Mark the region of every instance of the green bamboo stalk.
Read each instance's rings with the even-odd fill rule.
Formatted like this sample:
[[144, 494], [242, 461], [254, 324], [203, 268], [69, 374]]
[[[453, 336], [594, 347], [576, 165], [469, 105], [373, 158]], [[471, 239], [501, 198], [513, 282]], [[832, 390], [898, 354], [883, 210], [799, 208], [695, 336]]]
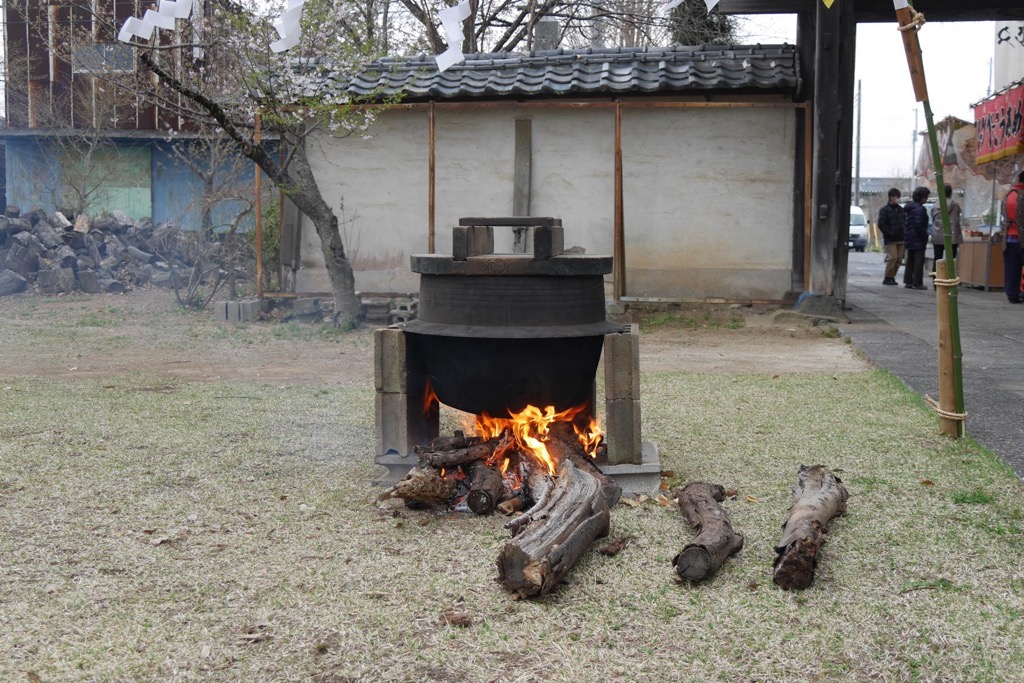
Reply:
[[[922, 102], [924, 107], [941, 213], [943, 241], [945, 248], [946, 279], [956, 279], [956, 266], [952, 251], [952, 237], [949, 219], [949, 209], [944, 190], [944, 178], [938, 141], [928, 95], [925, 73], [917, 31], [922, 23], [916, 20], [924, 18], [916, 14], [911, 3], [906, 0], [894, 0], [894, 7], [899, 20], [916, 100]], [[958, 309], [958, 292], [956, 287], [950, 287], [948, 297], [954, 396], [957, 413], [964, 414], [962, 370], [962, 353]], [[957, 421], [957, 437], [964, 434], [964, 421]]]
[[[952, 237], [948, 204], [944, 189], [944, 176], [933, 115], [929, 100], [925, 99], [923, 103], [934, 169], [942, 221], [942, 229], [947, 279], [956, 279], [956, 265], [952, 247]], [[954, 381], [954, 393], [957, 413], [964, 414], [964, 402], [962, 376], [962, 354], [958, 310], [958, 287], [949, 287], [949, 297], [951, 338]], [[963, 436], [964, 421], [958, 421], [958, 435]]]

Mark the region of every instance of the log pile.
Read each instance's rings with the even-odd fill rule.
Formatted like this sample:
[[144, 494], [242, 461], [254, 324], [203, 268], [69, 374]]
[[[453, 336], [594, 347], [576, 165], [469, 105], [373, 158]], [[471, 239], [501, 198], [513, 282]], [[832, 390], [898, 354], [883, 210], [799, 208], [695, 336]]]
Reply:
[[168, 287], [187, 282], [198, 259], [209, 256], [220, 248], [219, 242], [205, 242], [197, 232], [182, 230], [169, 223], [153, 224], [151, 220], [133, 221], [117, 211], [92, 219], [81, 213], [73, 222], [60, 212], [48, 214], [35, 210], [22, 215], [17, 207], [9, 206], [0, 220], [0, 297], [34, 289], [45, 294], [79, 291], [87, 293], [119, 293], [144, 284]]
[[570, 430], [553, 430], [545, 444], [557, 468], [553, 475], [541, 464], [518, 449], [515, 438], [508, 430], [493, 438], [467, 437], [458, 432], [452, 437], [440, 437], [430, 444], [415, 448], [420, 463], [404, 479], [381, 495], [380, 499], [401, 498], [411, 507], [444, 505], [484, 515], [498, 510], [516, 516], [505, 525], [512, 537], [499, 554], [497, 561], [499, 582], [517, 598], [545, 595], [559, 584], [597, 538], [607, 535], [610, 523], [610, 509], [619, 499], [621, 488], [594, 464]]
[[[514, 435], [508, 430], [493, 438], [467, 437], [460, 432], [415, 449], [420, 461], [405, 479], [379, 497], [403, 499], [412, 508], [441, 505], [484, 515], [499, 511], [512, 517], [504, 526], [512, 536], [497, 555], [497, 580], [515, 599], [545, 596], [563, 581], [597, 539], [609, 535], [611, 510], [622, 494], [618, 484], [600, 470], [572, 432], [571, 425], [556, 422], [543, 440], [555, 472], [521, 450]], [[797, 483], [792, 487], [792, 504], [774, 560], [773, 581], [784, 590], [803, 589], [811, 584], [830, 519], [845, 514], [848, 494], [840, 479], [822, 465], [800, 466]], [[672, 560], [675, 572], [684, 581], [697, 582], [710, 577], [744, 547], [744, 536], [736, 532], [721, 504], [728, 495], [723, 486], [695, 480], [673, 492], [686, 522], [697, 534]], [[601, 553], [613, 554], [622, 548], [610, 546]]]

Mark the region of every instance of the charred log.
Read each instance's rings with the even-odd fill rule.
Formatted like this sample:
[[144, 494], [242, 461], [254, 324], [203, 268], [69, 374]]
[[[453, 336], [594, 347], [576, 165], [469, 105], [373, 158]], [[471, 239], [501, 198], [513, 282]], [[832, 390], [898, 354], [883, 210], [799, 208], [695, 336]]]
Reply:
[[697, 531], [697, 536], [671, 561], [678, 575], [685, 580], [700, 581], [710, 576], [722, 566], [728, 557], [738, 552], [743, 547], [744, 537], [734, 532], [727, 515], [720, 505], [725, 498], [725, 489], [720, 485], [697, 481], [689, 483], [675, 492], [681, 510], [688, 524]]
[[548, 503], [554, 487], [552, 478], [546, 472], [538, 470], [531, 473], [527, 478], [526, 487], [529, 494], [534, 503], [524, 513], [504, 525], [514, 537], [532, 521], [536, 513], [544, 508]]
[[552, 591], [577, 563], [596, 538], [607, 536], [610, 524], [610, 515], [605, 492], [599, 479], [590, 472], [575, 465], [571, 458], [559, 462], [553, 488], [546, 504], [535, 512], [524, 530], [503, 548], [497, 560], [499, 582], [517, 598], [542, 596]]
[[419, 445], [414, 447], [414, 453], [421, 455], [426, 454], [440, 452], [446, 452], [460, 449], [464, 449], [482, 443], [484, 438], [480, 436], [471, 436], [467, 437], [462, 431], [455, 431], [452, 436], [440, 436], [434, 439], [427, 445]]
[[487, 515], [493, 513], [504, 493], [504, 487], [501, 474], [481, 461], [475, 461], [464, 466], [470, 482], [470, 489], [466, 499], [467, 504], [471, 511], [479, 515]]
[[506, 431], [499, 436], [465, 447], [422, 454], [420, 458], [420, 466], [427, 466], [439, 469], [452, 468], [478, 460], [487, 459], [499, 451], [511, 447], [514, 441], [512, 434]]
[[801, 465], [798, 472], [798, 479], [792, 490], [792, 505], [779, 543], [776, 548], [773, 577], [775, 583], [785, 590], [807, 588], [812, 582], [816, 568], [818, 551], [825, 541], [828, 523], [832, 518], [846, 513], [848, 494], [840, 479], [822, 465], [807, 466]]
[[441, 476], [438, 470], [427, 467], [412, 468], [404, 479], [378, 497], [378, 501], [390, 498], [399, 498], [427, 505], [438, 505], [447, 503], [454, 495], [456, 487], [453, 482]]

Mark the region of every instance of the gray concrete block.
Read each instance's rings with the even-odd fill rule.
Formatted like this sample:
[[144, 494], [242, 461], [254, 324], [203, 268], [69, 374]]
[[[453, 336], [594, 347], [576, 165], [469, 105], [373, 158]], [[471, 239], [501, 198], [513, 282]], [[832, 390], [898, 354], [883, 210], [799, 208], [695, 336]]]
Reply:
[[237, 301], [228, 301], [227, 312], [227, 322], [240, 322], [240, 312]]
[[383, 328], [374, 331], [375, 384], [377, 392], [400, 393], [406, 393], [409, 389], [407, 379], [408, 375], [407, 352], [407, 339], [404, 331], [399, 329]]
[[624, 464], [612, 465], [600, 462], [596, 463], [602, 472], [614, 479], [621, 488], [623, 498], [639, 494], [653, 496], [658, 494], [661, 481], [661, 468], [658, 447], [655, 442], [643, 442], [641, 450], [642, 456], [639, 464]]
[[604, 349], [605, 389], [607, 400], [638, 399], [640, 395], [639, 340], [639, 325], [631, 324], [626, 326], [626, 332], [604, 335]]
[[423, 415], [420, 397], [414, 397], [404, 393], [376, 392], [375, 397], [375, 443], [377, 456], [412, 454], [414, 446], [425, 444], [437, 436], [439, 428], [438, 416], [436, 412], [429, 416]]
[[228, 308], [231, 302], [229, 301], [215, 301], [213, 304], [214, 320], [221, 322], [228, 322]]
[[318, 314], [322, 311], [319, 298], [313, 297], [308, 297], [304, 298], [297, 298], [292, 301], [292, 311], [293, 315]]
[[619, 399], [615, 400], [606, 400], [605, 407], [605, 434], [608, 446], [608, 460], [610, 464], [640, 463], [642, 455], [641, 446], [641, 407], [639, 399]]
[[257, 299], [252, 300], [245, 300], [236, 302], [239, 312], [239, 320], [245, 322], [251, 322], [257, 320], [262, 311], [262, 302]]

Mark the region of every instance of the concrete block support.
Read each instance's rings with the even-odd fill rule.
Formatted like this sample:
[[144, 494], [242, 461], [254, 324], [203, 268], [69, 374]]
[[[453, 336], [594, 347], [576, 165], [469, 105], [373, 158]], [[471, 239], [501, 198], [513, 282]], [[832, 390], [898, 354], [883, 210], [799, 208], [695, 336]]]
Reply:
[[388, 328], [375, 331], [374, 339], [375, 375], [375, 443], [376, 453], [375, 462], [388, 468], [388, 473], [378, 482], [384, 484], [393, 483], [403, 478], [417, 462], [413, 451], [415, 446], [425, 444], [439, 435], [439, 407], [436, 398], [428, 401], [429, 388], [426, 373], [405, 332], [397, 328]]
[[401, 329], [394, 328], [376, 329], [374, 335], [375, 369], [375, 384], [377, 392], [404, 393], [408, 390], [406, 379], [408, 373], [406, 335]]
[[613, 464], [639, 464], [642, 459], [641, 428], [641, 411], [639, 399], [619, 399], [606, 402], [606, 438], [608, 446], [608, 463]]
[[639, 326], [627, 325], [622, 333], [605, 334], [604, 347], [606, 438], [608, 443], [608, 463], [613, 464], [640, 464], [642, 459], [639, 352]]
[[606, 401], [640, 398], [639, 345], [639, 327], [635, 324], [625, 325], [625, 331], [620, 334], [609, 334], [605, 336], [603, 353], [604, 357]]

